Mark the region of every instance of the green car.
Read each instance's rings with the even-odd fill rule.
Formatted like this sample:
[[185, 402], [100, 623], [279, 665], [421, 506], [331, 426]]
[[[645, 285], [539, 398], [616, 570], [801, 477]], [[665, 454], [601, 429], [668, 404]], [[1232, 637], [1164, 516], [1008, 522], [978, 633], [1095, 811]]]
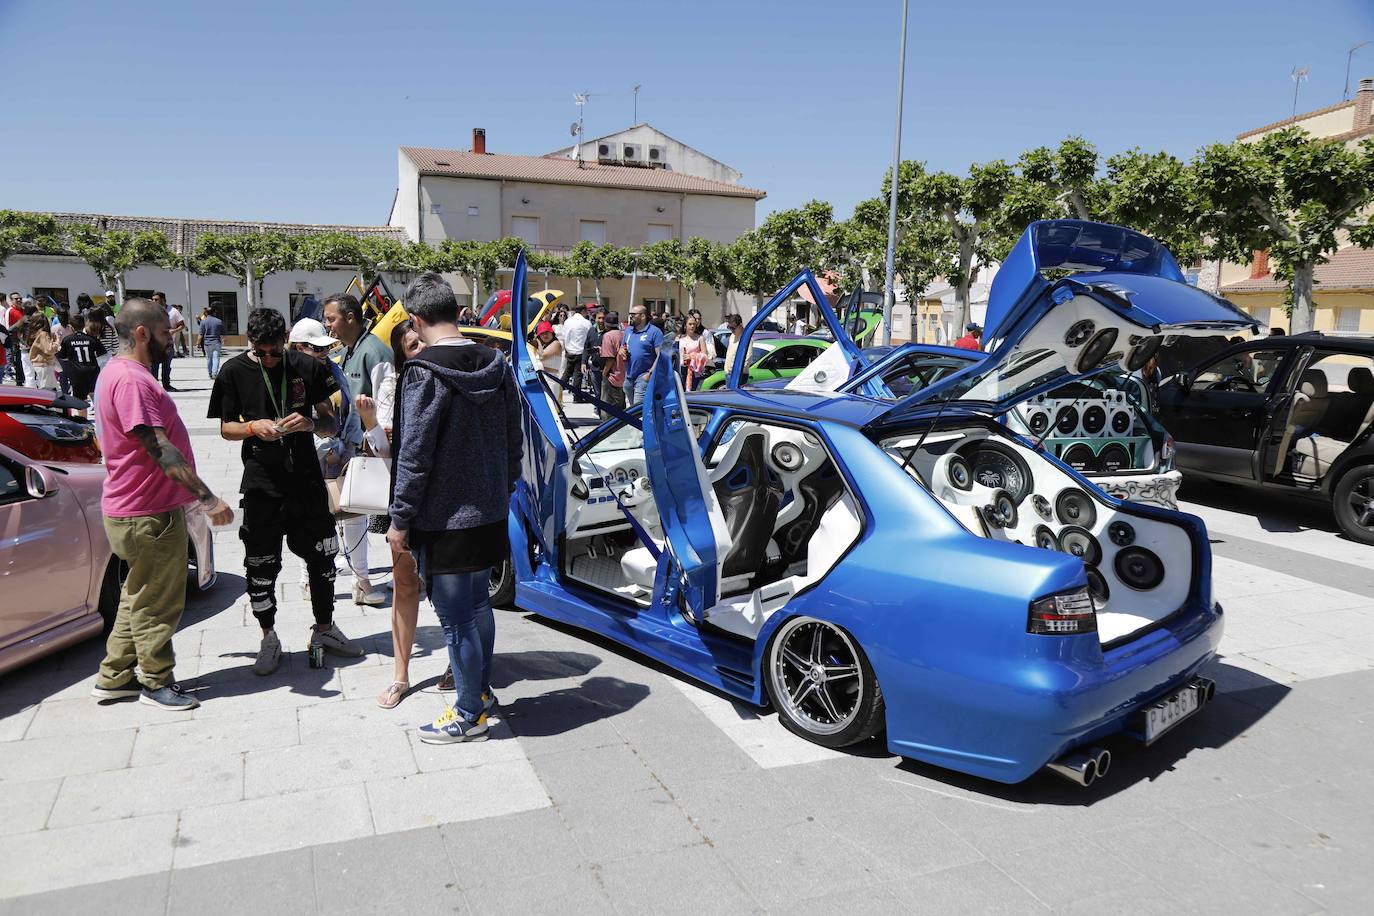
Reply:
[[[743, 383], [749, 385], [793, 378], [830, 346], [830, 342], [812, 337], [781, 336], [760, 338], [756, 337], [749, 349], [746, 373]], [[722, 370], [707, 376], [700, 385], [700, 390], [709, 390], [724, 386], [727, 381], [727, 373]]]

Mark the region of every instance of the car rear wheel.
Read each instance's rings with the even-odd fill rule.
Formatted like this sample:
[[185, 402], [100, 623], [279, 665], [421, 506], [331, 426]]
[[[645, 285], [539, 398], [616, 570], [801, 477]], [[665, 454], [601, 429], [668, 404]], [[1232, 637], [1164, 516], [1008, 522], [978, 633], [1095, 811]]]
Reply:
[[1346, 472], [1338, 481], [1333, 491], [1333, 508], [1336, 519], [1343, 533], [1354, 540], [1367, 544], [1374, 544], [1374, 465], [1362, 465]]
[[864, 653], [853, 638], [841, 628], [814, 618], [796, 617], [783, 624], [773, 638], [765, 657], [767, 689], [783, 725], [793, 732], [825, 747], [840, 748], [866, 739], [883, 729], [884, 703], [880, 687]]
[[489, 583], [489, 596], [493, 607], [512, 607], [515, 594], [515, 585], [512, 562], [508, 557], [492, 570]]

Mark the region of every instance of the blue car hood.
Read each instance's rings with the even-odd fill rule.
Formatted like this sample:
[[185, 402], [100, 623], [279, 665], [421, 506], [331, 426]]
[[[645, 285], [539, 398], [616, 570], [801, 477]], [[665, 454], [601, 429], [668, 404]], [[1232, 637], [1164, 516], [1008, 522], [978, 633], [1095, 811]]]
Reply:
[[[956, 400], [984, 405], [998, 415], [1038, 393], [1117, 362], [1125, 372], [1138, 370], [1167, 337], [1241, 333], [1256, 330], [1259, 322], [1230, 303], [1186, 283], [1174, 259], [1161, 244], [1133, 230], [1079, 219], [1032, 222], [1002, 265], [990, 288], [986, 335], [991, 347], [986, 359], [895, 404], [882, 422], [897, 421], [926, 412], [928, 405]], [[1075, 271], [1058, 279], [1045, 276], [1043, 271]]]

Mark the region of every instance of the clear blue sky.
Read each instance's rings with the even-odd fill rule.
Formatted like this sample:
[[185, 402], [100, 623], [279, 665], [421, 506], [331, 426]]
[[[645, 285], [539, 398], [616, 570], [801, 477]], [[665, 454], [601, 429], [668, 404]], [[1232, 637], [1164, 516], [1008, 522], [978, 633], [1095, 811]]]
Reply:
[[[857, 200], [876, 193], [891, 150], [900, 3], [896, 0], [833, 2], [478, 2], [471, 0], [153, 2], [149, 0], [0, 0], [0, 207], [175, 216], [375, 224], [387, 217], [396, 179], [397, 145], [468, 147], [471, 127], [486, 127], [490, 151], [540, 155], [568, 143], [576, 90], [594, 93], [585, 113], [589, 138], [632, 123], [631, 85], [640, 82], [639, 118], [743, 171], [745, 183], [768, 191], [758, 215], [820, 197], [845, 217]], [[903, 155], [954, 171], [1080, 132], [1107, 154], [1137, 145], [1187, 156], [1199, 146], [1290, 115], [1293, 65], [1310, 65], [1312, 78], [1301, 87], [1300, 111], [1340, 101], [1348, 46], [1374, 36], [1374, 4], [1367, 0], [1158, 0], [1148, 3], [912, 0]], [[1351, 84], [1374, 73], [1374, 44], [1356, 53]]]

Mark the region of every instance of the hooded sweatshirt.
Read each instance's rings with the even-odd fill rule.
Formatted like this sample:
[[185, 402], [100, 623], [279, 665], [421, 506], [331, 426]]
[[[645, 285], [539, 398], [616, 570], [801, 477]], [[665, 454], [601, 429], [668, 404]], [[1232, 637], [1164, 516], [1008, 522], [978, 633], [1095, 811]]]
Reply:
[[517, 389], [511, 368], [498, 350], [466, 341], [457, 344], [430, 346], [405, 364], [398, 399], [394, 491], [390, 511], [396, 529], [435, 532], [474, 528], [504, 520], [509, 510], [509, 500], [521, 468], [523, 438]]

